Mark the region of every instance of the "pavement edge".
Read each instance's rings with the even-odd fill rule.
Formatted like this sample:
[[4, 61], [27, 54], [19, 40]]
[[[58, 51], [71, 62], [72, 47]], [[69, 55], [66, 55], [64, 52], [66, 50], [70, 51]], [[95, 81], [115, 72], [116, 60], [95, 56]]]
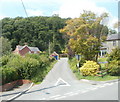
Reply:
[[21, 92], [13, 97], [5, 101], [8, 102], [9, 102], [13, 100], [21, 95], [30, 89], [34, 84], [33, 81], [30, 86], [26, 89]]

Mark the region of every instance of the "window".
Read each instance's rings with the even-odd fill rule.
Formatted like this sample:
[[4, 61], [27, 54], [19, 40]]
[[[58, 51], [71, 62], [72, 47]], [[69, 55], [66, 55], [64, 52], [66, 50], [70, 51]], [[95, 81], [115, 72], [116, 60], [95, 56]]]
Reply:
[[113, 41], [113, 46], [116, 46], [116, 41]]

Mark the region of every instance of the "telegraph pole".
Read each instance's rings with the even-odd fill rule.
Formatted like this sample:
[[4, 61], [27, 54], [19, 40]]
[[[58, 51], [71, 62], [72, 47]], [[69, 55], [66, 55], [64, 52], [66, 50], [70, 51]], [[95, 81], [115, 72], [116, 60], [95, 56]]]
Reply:
[[48, 48], [49, 52], [49, 57], [51, 52], [50, 49], [51, 51], [50, 46], [50, 39], [49, 42], [49, 50]]

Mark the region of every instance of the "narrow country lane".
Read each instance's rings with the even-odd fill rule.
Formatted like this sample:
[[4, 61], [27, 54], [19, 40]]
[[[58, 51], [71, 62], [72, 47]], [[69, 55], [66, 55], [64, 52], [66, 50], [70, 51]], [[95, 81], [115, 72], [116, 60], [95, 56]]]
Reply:
[[84, 82], [77, 80], [70, 69], [67, 60], [68, 62], [68, 58], [61, 58], [55, 65], [51, 71], [50, 71], [41, 84], [37, 85], [34, 85], [30, 90], [23, 94], [19, 97], [14, 100], [87, 100], [88, 97], [88, 99], [97, 100], [118, 100], [118, 82], [111, 83], [107, 83], [94, 85], [90, 84], [91, 83]]

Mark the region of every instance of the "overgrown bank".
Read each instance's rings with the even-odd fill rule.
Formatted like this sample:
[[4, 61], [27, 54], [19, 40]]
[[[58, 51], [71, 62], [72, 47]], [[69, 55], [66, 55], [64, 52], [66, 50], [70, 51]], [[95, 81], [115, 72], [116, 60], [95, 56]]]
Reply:
[[1, 62], [0, 73], [2, 73], [2, 83], [0, 84], [3, 84], [13, 81], [20, 79], [27, 79], [31, 80], [36, 83], [38, 82], [42, 82], [42, 81], [46, 75], [51, 69], [53, 65], [55, 62], [55, 60], [53, 59], [50, 60], [47, 55], [43, 54], [42, 55], [40, 54], [41, 55], [35, 54], [28, 54], [24, 57], [22, 57], [18, 55], [11, 54], [11, 55], [4, 56], [1, 58]]

